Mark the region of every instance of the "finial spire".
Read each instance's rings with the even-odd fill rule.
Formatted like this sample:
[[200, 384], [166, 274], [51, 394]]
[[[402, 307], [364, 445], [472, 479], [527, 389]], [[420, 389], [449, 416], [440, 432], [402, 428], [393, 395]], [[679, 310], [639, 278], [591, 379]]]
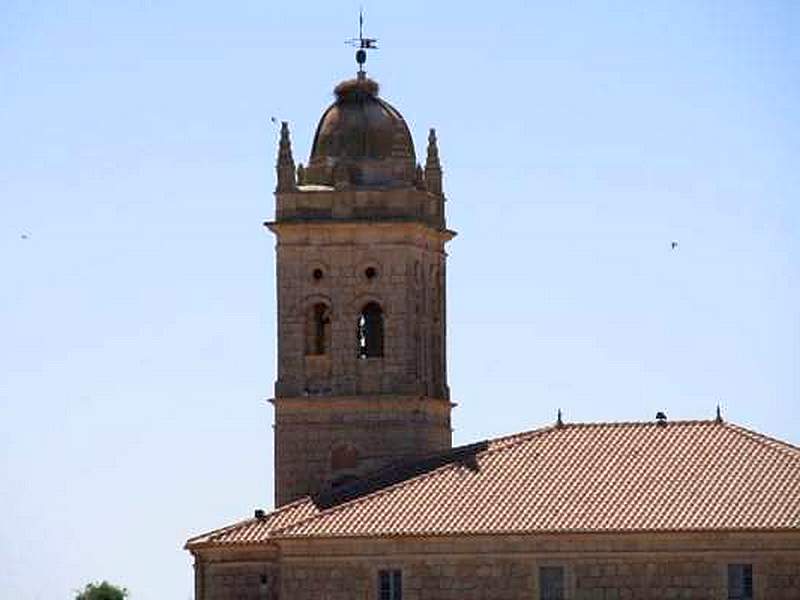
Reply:
[[559, 408], [557, 412], [557, 416], [556, 427], [563, 427], [564, 423], [562, 417], [562, 410]]
[[345, 43], [358, 48], [356, 52], [356, 61], [359, 66], [357, 74], [359, 80], [365, 79], [366, 75], [363, 66], [367, 58], [367, 50], [376, 49], [378, 48], [376, 44], [377, 38], [365, 38], [363, 32], [363, 24], [364, 20], [363, 13], [363, 8], [359, 9], [359, 37], [348, 40]]
[[277, 181], [276, 192], [282, 192], [292, 191], [296, 190], [295, 165], [292, 154], [288, 122], [282, 121], [281, 126], [278, 159], [276, 166], [277, 176]]
[[439, 158], [437, 141], [435, 129], [431, 128], [429, 132], [426, 163], [425, 166], [425, 175], [426, 187], [429, 192], [438, 195], [442, 195], [442, 172]]
[[715, 421], [718, 423], [722, 423], [723, 421], [721, 410], [721, 407], [719, 403], [717, 403], [716, 410], [716, 416]]

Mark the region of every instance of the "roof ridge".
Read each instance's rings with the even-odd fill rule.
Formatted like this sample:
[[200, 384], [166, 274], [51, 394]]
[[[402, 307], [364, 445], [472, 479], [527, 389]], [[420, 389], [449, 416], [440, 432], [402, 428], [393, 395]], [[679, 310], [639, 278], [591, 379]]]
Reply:
[[[548, 425], [529, 430], [503, 435], [494, 438], [490, 438], [481, 441], [488, 443], [496, 443], [500, 442], [511, 441], [515, 438], [526, 439], [534, 435], [540, 434], [558, 428], [558, 426], [554, 424]], [[471, 445], [467, 443], [464, 447]], [[562, 427], [567, 425], [566, 423]]]
[[562, 427], [568, 427], [572, 426], [577, 427], [606, 426], [607, 427], [654, 426], [658, 426], [708, 424], [717, 424], [717, 421], [713, 419], [683, 419], [679, 420], [667, 420], [662, 424], [655, 420], [637, 421], [599, 421], [577, 422], [564, 422]]
[[[653, 426], [664, 426], [655, 421], [587, 421], [585, 422], [564, 422], [559, 425], [555, 423], [545, 426], [525, 431], [509, 434], [486, 440], [491, 443], [510, 441], [516, 438], [528, 439], [530, 436], [543, 433], [552, 430], [557, 430], [569, 428], [612, 427]], [[715, 425], [719, 423], [713, 419], [686, 419], [681, 420], [668, 421], [664, 424], [668, 426], [683, 425], [704, 424]]]
[[785, 441], [767, 435], [735, 423], [722, 422], [722, 424], [733, 431], [773, 451], [780, 453], [781, 455], [788, 456], [796, 460], [800, 460], [800, 447]]

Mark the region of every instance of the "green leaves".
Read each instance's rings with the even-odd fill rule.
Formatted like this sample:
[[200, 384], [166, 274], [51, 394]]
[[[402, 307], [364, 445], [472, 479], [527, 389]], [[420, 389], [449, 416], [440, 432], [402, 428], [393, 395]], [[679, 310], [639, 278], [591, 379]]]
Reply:
[[89, 583], [82, 591], [78, 591], [75, 600], [123, 600], [129, 596], [128, 591], [124, 588], [119, 588], [105, 581], [99, 583]]

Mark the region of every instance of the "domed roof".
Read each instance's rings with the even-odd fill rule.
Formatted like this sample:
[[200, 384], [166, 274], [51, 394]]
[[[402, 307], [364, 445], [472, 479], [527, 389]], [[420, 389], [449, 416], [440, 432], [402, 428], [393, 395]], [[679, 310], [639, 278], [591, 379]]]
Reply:
[[304, 183], [346, 187], [350, 185], [359, 187], [413, 185], [416, 160], [412, 138], [404, 119], [397, 110], [378, 96], [378, 84], [373, 80], [362, 77], [340, 83], [334, 90], [336, 100], [323, 114], [316, 131], [308, 166], [305, 172]]

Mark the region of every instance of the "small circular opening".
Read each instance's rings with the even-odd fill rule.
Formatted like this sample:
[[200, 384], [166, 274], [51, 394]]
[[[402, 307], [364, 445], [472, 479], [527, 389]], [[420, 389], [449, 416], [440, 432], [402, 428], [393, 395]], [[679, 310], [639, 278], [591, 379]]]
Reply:
[[319, 280], [322, 279], [323, 275], [323, 271], [318, 268], [313, 270], [312, 275], [315, 280]]
[[367, 267], [365, 270], [365, 275], [367, 279], [373, 279], [377, 276], [377, 272], [375, 268], [373, 267]]

